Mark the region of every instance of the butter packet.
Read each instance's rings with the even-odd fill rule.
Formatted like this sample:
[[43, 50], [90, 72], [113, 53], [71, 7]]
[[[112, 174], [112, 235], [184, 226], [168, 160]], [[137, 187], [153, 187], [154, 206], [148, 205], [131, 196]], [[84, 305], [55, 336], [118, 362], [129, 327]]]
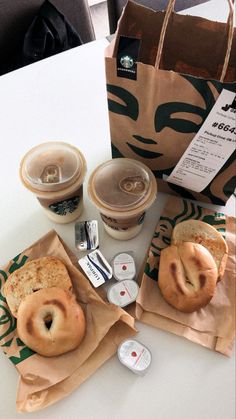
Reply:
[[105, 258], [99, 250], [94, 250], [94, 251], [81, 258], [78, 260], [79, 264], [90, 281], [95, 288], [96, 288], [103, 284], [108, 280], [112, 278], [112, 269], [111, 267]]
[[87, 250], [94, 250], [98, 248], [99, 246], [98, 228], [98, 224], [97, 220], [90, 220], [88, 221], [79, 221], [75, 223], [75, 246], [78, 250], [82, 251]]

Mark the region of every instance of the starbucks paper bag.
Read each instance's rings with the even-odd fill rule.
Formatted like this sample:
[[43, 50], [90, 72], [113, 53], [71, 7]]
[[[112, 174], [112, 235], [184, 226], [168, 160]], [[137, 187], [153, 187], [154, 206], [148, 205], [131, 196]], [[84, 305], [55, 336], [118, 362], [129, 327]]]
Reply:
[[[229, 356], [231, 355], [235, 334], [235, 310], [236, 262], [235, 250], [236, 238], [236, 218], [229, 216], [203, 208], [187, 200], [183, 200], [176, 197], [170, 197], [167, 202], [153, 235], [141, 281], [140, 291], [136, 303], [136, 316], [139, 321], [186, 338], [194, 342], [213, 350]], [[170, 245], [172, 230], [176, 224], [189, 219], [201, 220], [215, 227], [223, 236], [227, 242], [229, 250], [226, 268], [223, 278], [217, 285], [213, 298], [207, 306], [199, 310], [192, 313], [184, 313], [177, 310], [168, 304], [161, 295], [158, 285], [158, 273], [160, 254], [161, 250]]]
[[[191, 180], [193, 168], [198, 171], [198, 179], [202, 179], [202, 173], [207, 174], [205, 182], [198, 185], [199, 190], [189, 188], [189, 183], [174, 184], [167, 180], [188, 147], [207, 119], [222, 91], [230, 91], [230, 97], [236, 93], [236, 31], [233, 25], [233, 9], [230, 8], [228, 23], [213, 22], [199, 17], [171, 13], [174, 1], [170, 0], [166, 12], [157, 12], [129, 0], [119, 21], [114, 41], [107, 48], [105, 54], [105, 62], [112, 158], [128, 157], [140, 160], [152, 170], [157, 180], [159, 191], [181, 196], [188, 199], [208, 202], [223, 206], [235, 190], [235, 149], [230, 150], [230, 154], [220, 156], [212, 149], [216, 136], [219, 142], [218, 151], [225, 147], [220, 143], [224, 141], [226, 145], [236, 140], [235, 121], [235, 100], [231, 103], [224, 103], [224, 109], [228, 106], [232, 106], [229, 112], [230, 124], [225, 123], [225, 110], [216, 115], [215, 128], [210, 126], [214, 137], [207, 138], [207, 145], [201, 155], [197, 152], [187, 161], [184, 175]], [[205, 163], [205, 156], [213, 152], [215, 161], [224, 165], [214, 172], [209, 163]], [[222, 7], [228, 8], [228, 0], [221, 0]], [[228, 139], [227, 129], [233, 135]], [[209, 174], [213, 172], [213, 180]]]
[[[120, 342], [124, 339], [135, 334], [134, 319], [120, 308], [105, 302], [99, 297], [88, 281], [72, 262], [74, 258], [55, 231], [51, 231], [19, 255], [12, 259], [0, 272], [1, 285], [0, 302], [1, 319], [0, 326], [0, 342], [2, 349], [11, 362], [15, 365], [20, 375], [16, 404], [18, 411], [32, 412], [43, 408], [61, 399], [70, 393], [89, 377], [107, 360], [114, 355]], [[3, 294], [3, 286], [10, 273], [24, 265], [27, 261], [41, 257], [51, 255], [61, 258], [67, 267], [77, 299], [83, 309], [86, 319], [86, 334], [80, 346], [76, 349], [60, 356], [49, 358], [38, 355], [26, 346], [18, 337], [16, 327], [16, 319], [12, 316]]]

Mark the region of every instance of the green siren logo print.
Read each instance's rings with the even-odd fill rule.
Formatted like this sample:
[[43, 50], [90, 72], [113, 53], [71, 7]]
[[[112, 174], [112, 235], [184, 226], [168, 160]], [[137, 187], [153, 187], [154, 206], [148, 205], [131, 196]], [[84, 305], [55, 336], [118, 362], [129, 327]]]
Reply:
[[134, 61], [132, 57], [128, 55], [124, 55], [126, 56], [121, 57], [120, 62], [123, 67], [128, 69], [132, 67], [134, 63]]
[[69, 214], [67, 213], [72, 213], [77, 209], [80, 202], [80, 198], [79, 196], [75, 196], [75, 197], [65, 200], [59, 201], [55, 203], [49, 205], [49, 209], [53, 212], [59, 215], [63, 216]]
[[150, 278], [157, 281], [158, 277], [159, 263], [161, 250], [165, 248], [171, 244], [171, 239], [172, 231], [175, 225], [183, 221], [191, 219], [200, 220], [214, 226], [222, 235], [225, 239], [226, 229], [226, 218], [223, 213], [213, 212], [206, 210], [199, 206], [187, 200], [182, 200], [175, 198], [176, 205], [174, 202], [172, 214], [168, 216], [164, 214], [161, 216], [153, 235], [145, 268], [145, 274]]
[[[113, 157], [128, 157], [140, 160], [149, 167], [157, 178], [163, 179], [163, 175], [169, 175], [172, 171], [193, 138], [207, 117], [213, 106], [217, 97], [223, 88], [236, 92], [236, 83], [222, 83], [212, 80], [204, 80], [189, 76], [175, 74], [174, 80], [172, 72], [158, 72], [150, 66], [153, 77], [147, 77], [147, 73], [138, 69], [138, 83], [119, 80], [120, 86], [112, 84], [107, 84], [109, 116]], [[202, 192], [209, 197], [214, 199], [209, 186]], [[228, 160], [222, 170], [226, 170], [232, 163], [235, 156]], [[169, 184], [169, 187], [179, 193], [182, 188], [178, 186]], [[228, 189], [226, 192], [225, 183], [220, 186], [222, 194], [229, 194]], [[194, 199], [194, 196], [186, 191], [184, 197]], [[227, 189], [233, 183], [228, 179]]]
[[2, 292], [4, 283], [5, 283], [9, 275], [22, 266], [26, 263], [28, 257], [24, 255], [18, 255], [13, 259], [11, 264], [8, 267], [6, 271], [0, 270], [0, 344], [3, 350], [8, 357], [14, 365], [16, 365], [35, 353], [25, 345], [18, 337], [16, 333], [16, 318], [12, 315], [8, 306], [5, 298]]

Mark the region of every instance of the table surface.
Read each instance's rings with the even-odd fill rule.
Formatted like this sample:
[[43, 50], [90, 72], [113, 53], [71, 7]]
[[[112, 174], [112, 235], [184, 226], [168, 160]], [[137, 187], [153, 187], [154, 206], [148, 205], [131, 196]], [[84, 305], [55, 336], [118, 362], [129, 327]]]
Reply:
[[228, 15], [229, 11], [228, 1], [226, 0], [210, 0], [207, 2], [190, 8], [183, 11], [182, 10], [182, 14], [186, 14], [203, 17], [214, 21], [219, 21], [226, 22], [227, 20]]
[[[74, 252], [74, 223], [63, 225], [54, 224], [46, 217], [33, 196], [23, 187], [18, 179], [19, 161], [26, 151], [33, 146], [46, 140], [61, 140], [76, 145], [85, 155], [88, 166], [87, 178], [94, 167], [111, 157], [105, 85], [104, 59], [103, 54], [107, 41], [103, 39], [71, 50], [0, 77], [0, 135], [2, 148], [0, 169], [1, 185], [1, 242], [0, 267], [51, 229], [55, 229]], [[172, 334], [137, 323], [138, 332], [137, 339], [150, 348], [153, 356], [151, 370], [143, 377], [138, 377], [120, 364], [116, 356], [112, 357], [82, 385], [70, 395], [44, 411], [31, 414], [36, 419], [43, 418], [46, 414], [48, 418], [115, 419], [157, 419], [183, 419], [191, 417], [191, 419], [233, 419], [235, 415], [235, 357], [227, 358]], [[81, 219], [92, 219], [96, 217], [99, 221], [100, 249], [109, 261], [116, 252], [133, 249], [135, 255], [138, 269], [140, 269], [148, 245], [166, 199], [165, 194], [159, 194], [157, 200], [148, 212], [142, 233], [136, 238], [127, 242], [120, 242], [110, 238], [103, 230], [97, 211], [92, 205], [85, 194], [85, 209]], [[0, 418], [9, 419], [29, 417], [25, 414], [18, 415], [15, 410], [15, 402], [18, 372], [0, 351]], [[225, 208], [219, 208], [229, 214], [233, 214], [235, 201], [233, 196]], [[209, 9], [210, 4], [195, 8], [205, 16], [204, 11]], [[218, 20], [225, 19], [218, 6]], [[219, 4], [219, 0], [212, 0], [212, 4]], [[188, 12], [194, 15], [194, 7]]]

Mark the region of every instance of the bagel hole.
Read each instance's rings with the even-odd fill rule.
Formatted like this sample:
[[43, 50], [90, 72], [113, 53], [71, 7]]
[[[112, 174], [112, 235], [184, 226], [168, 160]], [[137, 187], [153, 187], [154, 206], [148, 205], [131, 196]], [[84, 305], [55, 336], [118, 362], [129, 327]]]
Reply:
[[44, 318], [44, 323], [47, 329], [50, 330], [53, 320], [52, 316], [51, 314], [47, 314]]
[[185, 279], [186, 284], [188, 284], [193, 287], [194, 287], [194, 286], [191, 281], [186, 278]]

